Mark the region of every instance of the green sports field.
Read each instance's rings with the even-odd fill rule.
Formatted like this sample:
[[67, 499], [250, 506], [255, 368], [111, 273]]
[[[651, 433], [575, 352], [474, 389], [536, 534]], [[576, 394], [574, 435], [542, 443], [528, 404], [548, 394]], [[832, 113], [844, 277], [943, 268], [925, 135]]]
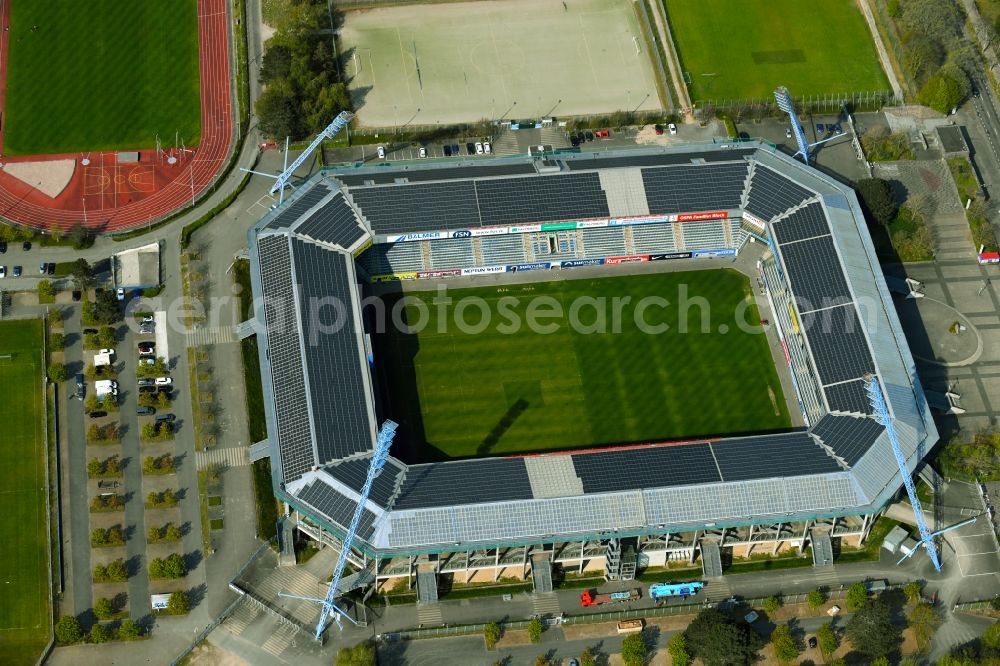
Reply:
[[854, 0], [739, 0], [664, 0], [671, 30], [688, 83], [692, 100], [726, 100], [770, 98], [776, 86], [785, 85], [796, 96], [889, 90], [889, 85], [879, 63], [872, 36]]
[[198, 143], [201, 135], [200, 112], [197, 0], [90, 0], [82, 3], [62, 0], [16, 0], [11, 3], [3, 152], [10, 155], [50, 154], [92, 150], [153, 148], [157, 132], [165, 145], [173, 145], [176, 131], [189, 147]]
[[[447, 290], [452, 304], [434, 305], [435, 292], [408, 293], [428, 306], [405, 302], [406, 321], [416, 328], [426, 308], [426, 324], [419, 333], [403, 333], [393, 326], [376, 339], [376, 361], [390, 396], [389, 415], [403, 424], [401, 434], [413, 457], [429, 460], [674, 439], [740, 432], [756, 432], [787, 428], [791, 423], [765, 335], [737, 331], [737, 307], [750, 297], [750, 284], [742, 274], [728, 270], [688, 272]], [[661, 333], [646, 332], [636, 321], [637, 303], [651, 294], [667, 299], [671, 306], [650, 305], [640, 319], [652, 327], [670, 326]], [[680, 308], [682, 288], [690, 299], [704, 298], [711, 307]], [[527, 324], [533, 311], [538, 322], [555, 330], [535, 332]], [[616, 333], [614, 298], [627, 298], [620, 308]], [[752, 304], [742, 320], [760, 322]], [[482, 308], [490, 313], [490, 326], [482, 327]], [[538, 318], [558, 306], [563, 315]], [[603, 312], [606, 334], [600, 332], [598, 310]], [[463, 333], [456, 320], [475, 327]], [[703, 312], [707, 312], [707, 332], [702, 332]]]
[[48, 536], [46, 521], [46, 503], [42, 380], [43, 372], [41, 355], [42, 329], [40, 320], [25, 321], [0, 322], [0, 355], [13, 354], [12, 360], [0, 359], [0, 385], [4, 390], [0, 406], [0, 421], [3, 425], [3, 445], [0, 449], [0, 503], [5, 519], [4, 537], [0, 541], [0, 588], [3, 598], [0, 608], [0, 664], [34, 664], [49, 638], [50, 603], [47, 572]]

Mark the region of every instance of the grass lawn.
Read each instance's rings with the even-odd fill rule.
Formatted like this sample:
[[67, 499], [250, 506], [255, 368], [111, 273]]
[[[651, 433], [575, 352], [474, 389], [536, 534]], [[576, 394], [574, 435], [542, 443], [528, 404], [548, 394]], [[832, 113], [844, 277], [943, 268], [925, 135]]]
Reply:
[[[735, 326], [737, 308], [750, 295], [750, 282], [741, 274], [728, 270], [703, 271], [449, 290], [453, 305], [431, 305], [434, 293], [409, 294], [428, 303], [427, 325], [416, 335], [391, 328], [376, 340], [376, 359], [390, 392], [389, 414], [403, 425], [400, 433], [416, 458], [433, 459], [538, 451], [782, 429], [791, 424], [765, 336], [739, 332]], [[681, 306], [648, 306], [642, 315], [649, 325], [670, 327], [660, 334], [644, 332], [636, 322], [637, 302], [652, 294], [680, 305], [682, 288], [690, 299], [703, 298], [711, 307], [690, 307], [682, 321], [689, 332], [680, 332]], [[461, 315], [468, 325], [480, 322], [480, 308], [454, 305], [480, 298], [492, 321], [482, 332], [460, 331], [454, 321]], [[545, 313], [555, 304], [564, 314], [538, 320], [555, 328], [553, 333], [534, 332], [528, 325], [532, 308]], [[571, 322], [593, 326], [597, 317], [593, 299], [604, 299], [608, 333], [586, 333]], [[631, 298], [621, 309], [619, 332], [615, 333], [613, 298]], [[419, 307], [408, 301], [406, 320], [415, 324]], [[514, 315], [524, 324], [514, 335], [505, 327]], [[750, 306], [745, 320], [758, 322], [755, 306]], [[703, 313], [709, 324], [707, 333], [700, 332]], [[581, 307], [576, 317], [570, 316], [574, 301]]]
[[4, 150], [9, 155], [57, 153], [95, 150], [154, 148], [156, 132], [164, 143], [172, 145], [176, 131], [189, 147], [198, 144], [201, 136], [197, 0], [126, 2], [119, 0], [93, 0], [89, 2], [67, 2], [60, 0], [34, 0], [11, 2]]
[[796, 96], [888, 90], [889, 85], [879, 63], [871, 34], [857, 5], [852, 0], [745, 0], [737, 4], [727, 0], [664, 0], [683, 70], [690, 76], [689, 87], [692, 100], [770, 99], [775, 88], [783, 84]]
[[42, 365], [41, 353], [43, 330], [40, 320], [0, 322], [0, 354], [13, 354], [13, 360], [0, 360], [0, 386], [4, 387], [4, 398], [0, 403], [0, 421], [3, 425], [4, 446], [0, 448], [0, 499], [8, 525], [5, 536], [0, 542], [0, 579], [3, 583], [3, 601], [0, 605], [0, 664], [34, 664], [49, 637], [50, 603], [47, 564], [48, 537], [46, 525], [46, 500], [43, 418]]

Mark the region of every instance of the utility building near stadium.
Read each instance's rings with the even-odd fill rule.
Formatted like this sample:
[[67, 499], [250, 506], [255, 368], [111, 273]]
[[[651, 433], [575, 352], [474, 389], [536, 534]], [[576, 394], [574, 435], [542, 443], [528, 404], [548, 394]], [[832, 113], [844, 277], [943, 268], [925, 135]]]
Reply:
[[[521, 456], [511, 455], [408, 464], [394, 454], [374, 482], [350, 559], [380, 585], [403, 578], [415, 585], [422, 602], [436, 599], [436, 576], [454, 573], [459, 583], [532, 576], [536, 591], [552, 590], [552, 565], [573, 573], [602, 568], [609, 579], [628, 579], [638, 568], [700, 558], [706, 576], [722, 575], [722, 557], [812, 547], [815, 565], [832, 564], [835, 543], [856, 548], [902, 484], [886, 432], [873, 418], [862, 380], [873, 375], [880, 381], [911, 473], [938, 437], [855, 195], [848, 187], [766, 145], [755, 142], [458, 162], [351, 167], [320, 172], [248, 233], [268, 437], [276, 495], [290, 507], [289, 520], [314, 538], [339, 547], [359, 497], [378, 425], [384, 418], [399, 420], [386, 405], [361, 301], [369, 283], [446, 278], [458, 286], [465, 276], [533, 271], [605, 270], [626, 262], [681, 262], [690, 270], [716, 270], [748, 256], [756, 257], [756, 293], [766, 301], [779, 343], [800, 426], [785, 432], [645, 443]], [[318, 298], [335, 300], [338, 326], [319, 331], [312, 305]], [[681, 403], [663, 409], [698, 409]]]

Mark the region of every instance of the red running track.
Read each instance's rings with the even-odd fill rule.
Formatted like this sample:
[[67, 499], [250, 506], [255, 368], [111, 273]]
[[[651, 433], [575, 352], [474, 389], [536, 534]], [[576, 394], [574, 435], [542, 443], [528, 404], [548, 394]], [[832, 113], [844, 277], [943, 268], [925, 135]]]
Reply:
[[[209, 187], [224, 164], [230, 147], [233, 121], [230, 88], [230, 59], [228, 33], [227, 0], [198, 0], [202, 140], [198, 146], [184, 154], [180, 163], [170, 166], [156, 158], [155, 147], [141, 152], [140, 164], [116, 165], [114, 152], [89, 154], [91, 165], [85, 168], [79, 160], [84, 155], [45, 156], [5, 159], [5, 162], [25, 162], [67, 158], [77, 160], [72, 179], [62, 193], [52, 199], [24, 182], [0, 171], [0, 216], [17, 223], [40, 230], [67, 230], [78, 224], [103, 233], [122, 231], [154, 222], [191, 203], [193, 189], [195, 198]], [[0, 79], [0, 102], [5, 92], [8, 32], [0, 37], [0, 60], [5, 64]], [[10, 0], [3, 0], [0, 4], [0, 28], [6, 27]]]

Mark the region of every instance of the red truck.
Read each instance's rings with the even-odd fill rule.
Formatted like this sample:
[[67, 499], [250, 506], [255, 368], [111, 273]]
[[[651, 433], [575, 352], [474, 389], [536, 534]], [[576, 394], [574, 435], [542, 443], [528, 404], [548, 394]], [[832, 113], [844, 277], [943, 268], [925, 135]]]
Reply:
[[596, 591], [598, 590], [586, 590], [581, 593], [580, 601], [582, 607], [589, 607], [612, 603], [624, 603], [636, 601], [641, 597], [640, 589], [631, 589], [633, 590], [622, 591], [603, 594]]

